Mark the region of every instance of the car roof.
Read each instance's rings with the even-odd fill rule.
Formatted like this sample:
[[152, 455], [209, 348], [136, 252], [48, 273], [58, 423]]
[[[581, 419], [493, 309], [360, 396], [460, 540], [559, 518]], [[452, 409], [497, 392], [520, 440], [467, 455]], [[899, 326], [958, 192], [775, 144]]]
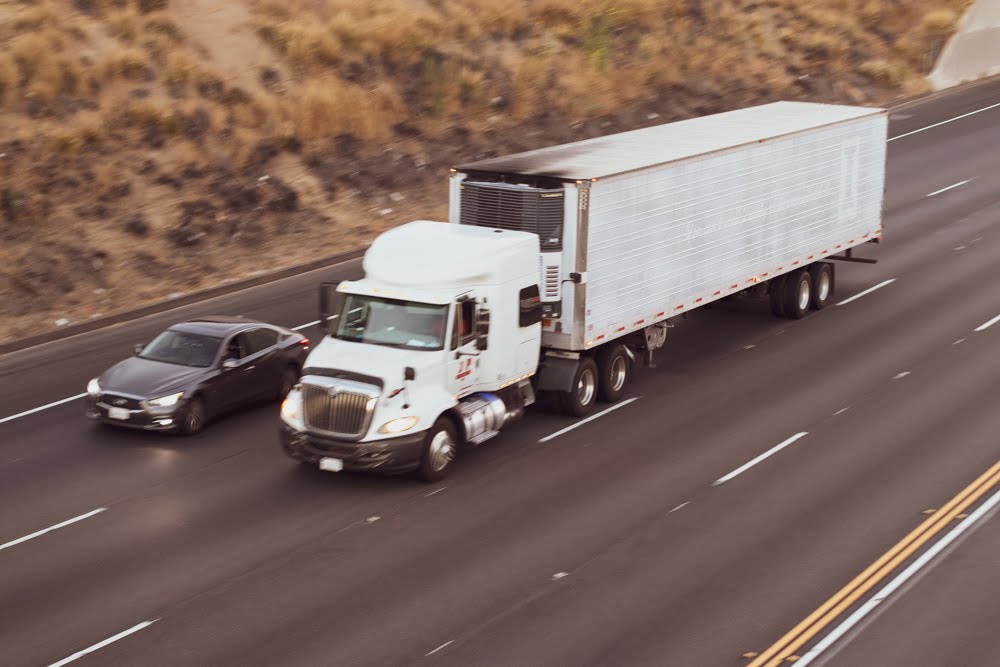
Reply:
[[175, 324], [168, 329], [172, 330], [205, 335], [216, 337], [224, 337], [243, 329], [259, 326], [274, 328], [273, 325], [237, 316], [206, 316], [195, 318]]

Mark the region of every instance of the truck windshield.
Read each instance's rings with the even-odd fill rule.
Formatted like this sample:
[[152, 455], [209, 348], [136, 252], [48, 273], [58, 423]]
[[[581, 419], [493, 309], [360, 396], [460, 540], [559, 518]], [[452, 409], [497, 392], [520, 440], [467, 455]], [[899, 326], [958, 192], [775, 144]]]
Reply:
[[335, 332], [334, 337], [342, 340], [418, 350], [443, 350], [447, 324], [448, 306], [422, 303], [360, 295], [347, 295]]

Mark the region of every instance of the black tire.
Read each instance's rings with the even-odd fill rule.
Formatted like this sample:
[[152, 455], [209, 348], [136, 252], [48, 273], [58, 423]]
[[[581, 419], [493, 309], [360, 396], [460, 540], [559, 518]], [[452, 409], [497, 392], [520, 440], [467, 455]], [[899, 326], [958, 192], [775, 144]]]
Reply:
[[[445, 478], [453, 466], [459, 443], [457, 435], [457, 430], [453, 423], [447, 418], [439, 418], [425, 436], [424, 446], [419, 469], [419, 476], [426, 482], [438, 482]], [[442, 450], [441, 446], [446, 446], [448, 450]]]
[[568, 392], [560, 392], [563, 408], [566, 413], [575, 417], [585, 417], [593, 411], [595, 405], [598, 392], [600, 376], [596, 364], [591, 357], [581, 357], [573, 381], [573, 390]]
[[598, 399], [604, 402], [613, 403], [620, 400], [631, 377], [631, 360], [624, 345], [616, 343], [612, 343], [601, 349], [597, 356], [598, 380]]
[[832, 299], [835, 291], [834, 272], [834, 266], [829, 263], [823, 262], [812, 265], [809, 270], [811, 276], [813, 289], [812, 292], [811, 307], [815, 310], [821, 310], [827, 306]]
[[181, 434], [187, 436], [191, 436], [201, 432], [204, 428], [206, 421], [206, 413], [203, 401], [199, 398], [195, 397], [189, 401], [181, 417], [181, 422], [178, 429]]
[[276, 394], [276, 399], [279, 403], [283, 400], [299, 380], [299, 373], [294, 366], [287, 366], [282, 372]]
[[770, 307], [774, 316], [779, 317], [784, 317], [784, 287], [786, 279], [786, 275], [781, 275], [770, 280], [769, 290], [770, 298]]
[[798, 269], [788, 275], [784, 285], [784, 316], [793, 319], [802, 319], [810, 308], [812, 297], [812, 281], [809, 271], [805, 269]]

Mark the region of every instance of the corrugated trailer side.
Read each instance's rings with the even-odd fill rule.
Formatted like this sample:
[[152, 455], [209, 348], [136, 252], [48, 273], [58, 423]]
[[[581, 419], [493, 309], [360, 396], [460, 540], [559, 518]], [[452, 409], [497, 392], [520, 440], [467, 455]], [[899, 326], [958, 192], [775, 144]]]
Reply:
[[600, 179], [590, 184], [586, 247], [587, 278], [584, 308], [566, 307], [562, 332], [570, 334], [573, 349], [586, 349], [641, 329], [655, 321], [684, 312], [863, 243], [880, 236], [886, 150], [887, 115], [876, 109], [870, 115], [629, 173]]

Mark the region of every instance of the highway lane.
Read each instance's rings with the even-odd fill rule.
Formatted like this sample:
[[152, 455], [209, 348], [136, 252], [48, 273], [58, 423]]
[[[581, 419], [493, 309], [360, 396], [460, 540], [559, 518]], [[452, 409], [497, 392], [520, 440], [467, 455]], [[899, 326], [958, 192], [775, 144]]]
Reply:
[[[5, 665], [60, 659], [152, 616], [163, 620], [101, 651], [101, 660], [184, 662], [310, 663], [338, 656], [349, 662], [408, 661], [451, 640], [439, 659], [488, 646], [502, 663], [516, 647], [567, 650], [565, 635], [548, 644], [503, 633], [501, 619], [532, 618], [530, 599], [572, 582], [579, 565], [640, 534], [663, 514], [699, 526], [706, 536], [654, 532], [655, 548], [694, 565], [671, 571], [682, 580], [705, 584], [712, 572], [699, 556], [753, 543], [729, 503], [700, 510], [713, 480], [799, 429], [811, 428], [845, 403], [872, 393], [911, 361], [946, 353], [963, 323], [1000, 310], [989, 289], [998, 244], [989, 227], [997, 212], [958, 196], [940, 211], [946, 226], [918, 213], [893, 214], [895, 181], [890, 179], [888, 239], [878, 266], [841, 266], [838, 277], [842, 297], [893, 276], [898, 282], [850, 304], [794, 324], [775, 321], [748, 305], [728, 304], [700, 313], [675, 331], [670, 352], [632, 388], [639, 401], [541, 446], [537, 440], [568, 422], [542, 415], [471, 455], [441, 493], [404, 480], [301, 475], [275, 451], [273, 408], [256, 410], [218, 425], [195, 442], [80, 429], [77, 406], [64, 406], [0, 426], [3, 444], [0, 478], [0, 542], [104, 505], [107, 512], [1, 553], [0, 589], [17, 592], [0, 629]], [[982, 134], [967, 153], [980, 159], [994, 118], [985, 113], [946, 127], [954, 136], [929, 131], [892, 145], [889, 169], [943, 153], [942, 168], [916, 173], [921, 196], [958, 180], [966, 165], [944, 147], [967, 133]], [[275, 285], [259, 310], [293, 325], [312, 320], [315, 277], [296, 286], [298, 299]], [[935, 472], [955, 484], [981, 461], [970, 455], [951, 462], [957, 469], [939, 473], [929, 450], [925, 465], [892, 489], [906, 503], [926, 492]], [[123, 345], [161, 325], [145, 322], [72, 340], [53, 358], [71, 359], [81, 346]], [[833, 490], [856, 489], [868, 468], [856, 454], [823, 492], [802, 480], [804, 501], [826, 508]], [[845, 560], [832, 559], [828, 577], [795, 588], [818, 603], [823, 589], [880, 545], [865, 533]], [[747, 480], [782, 469], [793, 479], [812, 461], [809, 436], [746, 475]], [[600, 576], [574, 618], [563, 607], [562, 624], [586, 628], [586, 614], [619, 586], [615, 576]], [[793, 620], [783, 604], [768, 607], [775, 621], [745, 643], [760, 647]], [[889, 540], [910, 517], [890, 513], [870, 534]], [[984, 178], [972, 184], [984, 202], [1000, 200], [997, 181]], [[50, 401], [63, 377], [53, 371], [33, 386]], [[623, 625], [610, 624], [592, 635], [592, 646], [621, 634]], [[735, 504], [739, 508], [769, 489], [752, 483]], [[87, 381], [97, 354], [68, 370]], [[904, 439], [884, 454], [890, 463], [910, 452]], [[711, 665], [732, 656], [715, 636]], [[656, 616], [639, 603], [628, 622]], [[974, 354], [969, 370], [974, 376], [988, 370]], [[800, 530], [795, 512], [782, 524], [785, 531]], [[727, 534], [704, 530], [715, 523], [733, 527]], [[657, 645], [636, 640], [638, 656]], [[704, 603], [726, 605], [724, 593]], [[669, 510], [685, 501], [693, 503], [670, 516]], [[712, 498], [731, 492], [724, 484]], [[22, 369], [31, 362], [14, 354]]]

